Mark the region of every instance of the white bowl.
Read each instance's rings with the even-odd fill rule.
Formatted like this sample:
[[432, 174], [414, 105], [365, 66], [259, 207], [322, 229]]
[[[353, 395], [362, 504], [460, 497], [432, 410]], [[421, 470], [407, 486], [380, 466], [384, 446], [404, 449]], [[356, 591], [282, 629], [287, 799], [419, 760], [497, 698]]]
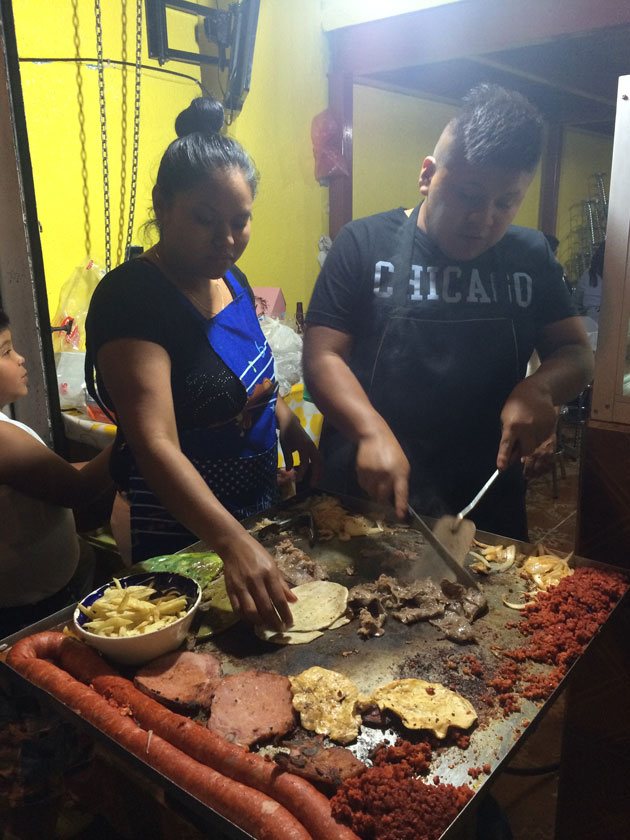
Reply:
[[[78, 634], [86, 643], [102, 652], [105, 656], [117, 662], [132, 665], [143, 664], [161, 655], [176, 649], [184, 640], [199, 606], [202, 594], [201, 588], [195, 580], [176, 573], [166, 572], [146, 572], [119, 578], [120, 586], [124, 588], [133, 585], [148, 585], [160, 592], [175, 591], [186, 596], [188, 607], [185, 615], [168, 625], [157, 630], [133, 636], [109, 637], [96, 634], [87, 630], [82, 626], [90, 620], [77, 606], [73, 616], [75, 628]], [[103, 585], [82, 599], [79, 603], [85, 607], [90, 607], [114, 584], [110, 582]]]

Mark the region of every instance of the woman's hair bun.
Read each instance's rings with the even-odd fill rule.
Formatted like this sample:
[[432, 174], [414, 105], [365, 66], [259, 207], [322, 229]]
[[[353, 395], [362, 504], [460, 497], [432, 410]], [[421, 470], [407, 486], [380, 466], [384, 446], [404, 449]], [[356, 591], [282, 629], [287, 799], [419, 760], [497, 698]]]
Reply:
[[217, 134], [221, 129], [224, 122], [224, 112], [222, 104], [218, 101], [209, 97], [199, 97], [192, 100], [189, 106], [178, 115], [175, 122], [175, 131], [179, 138], [198, 132], [206, 134]]

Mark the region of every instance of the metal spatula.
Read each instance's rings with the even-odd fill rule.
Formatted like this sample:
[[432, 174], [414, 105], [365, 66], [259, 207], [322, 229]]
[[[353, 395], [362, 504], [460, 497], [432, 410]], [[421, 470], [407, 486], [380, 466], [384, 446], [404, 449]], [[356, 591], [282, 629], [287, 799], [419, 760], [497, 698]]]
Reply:
[[465, 518], [475, 507], [499, 475], [499, 469], [495, 471], [486, 482], [470, 503], [454, 516], [443, 516], [434, 524], [433, 533], [452, 555], [456, 558], [458, 562], [462, 563], [472, 544], [476, 529], [475, 523], [469, 519]]
[[[465, 553], [461, 558], [456, 558], [435, 534], [416, 512], [409, 504], [408, 510], [417, 527], [427, 540], [428, 544], [427, 549], [424, 553], [418, 570], [419, 574], [431, 577], [439, 584], [443, 578], [454, 580], [467, 587], [477, 587], [477, 583], [469, 572], [462, 566]], [[466, 552], [472, 543], [472, 537]]]

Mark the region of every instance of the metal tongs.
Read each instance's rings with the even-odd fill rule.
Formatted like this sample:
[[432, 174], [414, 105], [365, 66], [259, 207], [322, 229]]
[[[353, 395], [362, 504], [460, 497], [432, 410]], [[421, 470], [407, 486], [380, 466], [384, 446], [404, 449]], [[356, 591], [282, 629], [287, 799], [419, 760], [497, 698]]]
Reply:
[[260, 539], [272, 534], [277, 534], [290, 528], [297, 531], [303, 531], [307, 534], [309, 546], [314, 546], [317, 541], [318, 537], [316, 525], [311, 511], [300, 511], [281, 519], [277, 519], [265, 525], [255, 532], [255, 536]]

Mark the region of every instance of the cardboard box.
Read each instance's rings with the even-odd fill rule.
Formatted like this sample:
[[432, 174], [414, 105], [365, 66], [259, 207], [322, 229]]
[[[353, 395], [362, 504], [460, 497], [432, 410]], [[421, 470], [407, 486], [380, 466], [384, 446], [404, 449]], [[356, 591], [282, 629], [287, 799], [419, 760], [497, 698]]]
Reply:
[[270, 287], [254, 286], [252, 289], [255, 297], [256, 307], [256, 312], [258, 316], [266, 315], [279, 318], [284, 318], [286, 311], [286, 302], [282, 290], [278, 287]]

